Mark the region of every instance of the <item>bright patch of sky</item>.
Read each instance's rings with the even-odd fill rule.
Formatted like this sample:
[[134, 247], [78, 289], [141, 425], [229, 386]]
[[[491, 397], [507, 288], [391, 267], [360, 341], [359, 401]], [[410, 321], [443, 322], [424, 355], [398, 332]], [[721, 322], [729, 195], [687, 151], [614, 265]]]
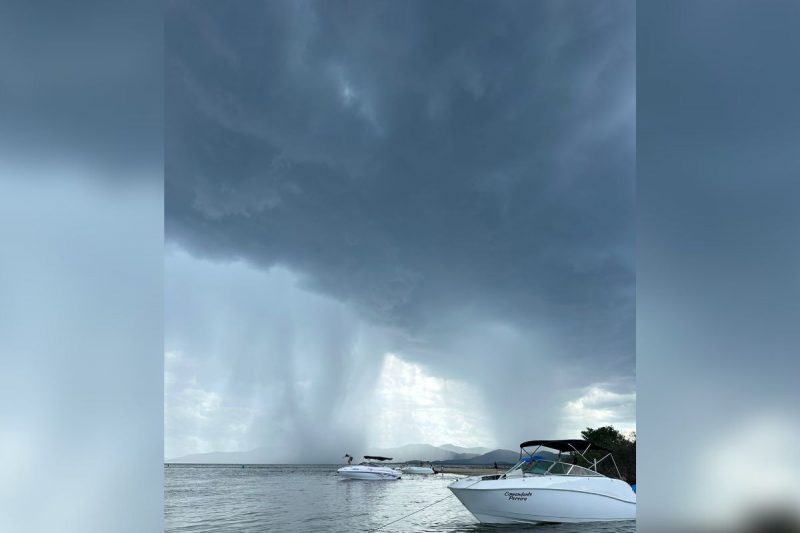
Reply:
[[578, 438], [581, 431], [589, 427], [594, 428], [611, 425], [620, 431], [627, 434], [636, 431], [635, 416], [636, 392], [620, 393], [609, 390], [605, 384], [596, 384], [584, 389], [576, 399], [566, 402], [562, 410], [563, 421], [558, 437], [567, 438]]
[[481, 446], [491, 447], [496, 443], [487, 430], [488, 424], [480, 390], [464, 382], [430, 375], [422, 365], [406, 361], [398, 355], [390, 353], [385, 356], [380, 376], [376, 386], [374, 407], [370, 417], [375, 421], [369, 425], [372, 429], [368, 438], [370, 446], [381, 448], [393, 447], [411, 443], [425, 443], [448, 442], [466, 447]]

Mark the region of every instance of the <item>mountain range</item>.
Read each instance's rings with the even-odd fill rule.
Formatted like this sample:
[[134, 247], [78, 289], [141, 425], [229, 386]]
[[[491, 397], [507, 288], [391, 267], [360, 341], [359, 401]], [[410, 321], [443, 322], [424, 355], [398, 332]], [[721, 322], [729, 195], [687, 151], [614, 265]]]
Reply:
[[499, 449], [469, 458], [460, 458], [442, 461], [441, 464], [454, 464], [477, 465], [491, 465], [495, 463], [506, 465], [515, 464], [519, 459], [519, 452], [503, 449]]
[[[392, 458], [394, 462], [422, 461], [446, 464], [491, 464], [495, 462], [502, 464], [515, 463], [519, 455], [518, 452], [502, 449], [492, 450], [482, 447], [474, 447], [468, 448], [450, 444], [435, 446], [428, 444], [410, 444], [398, 447], [368, 450], [367, 455], [378, 455]], [[248, 451], [224, 452], [213, 452], [187, 455], [166, 461], [170, 463], [219, 464], [265, 464], [282, 462], [276, 460], [272, 450], [267, 447], [261, 447]], [[363, 456], [356, 455], [354, 461], [360, 462]]]
[[468, 448], [455, 445], [451, 444], [445, 444], [436, 446], [438, 448], [449, 451], [457, 453], [472, 453], [478, 455], [484, 454], [490, 452], [491, 450], [490, 448], [480, 447], [474, 447]]
[[378, 449], [370, 453], [370, 455], [379, 455], [387, 457], [392, 457], [394, 461], [400, 462], [413, 461], [435, 461], [458, 460], [469, 460], [481, 454], [490, 451], [485, 448], [464, 448], [450, 444], [443, 446], [435, 446], [427, 444], [410, 444], [394, 448]]

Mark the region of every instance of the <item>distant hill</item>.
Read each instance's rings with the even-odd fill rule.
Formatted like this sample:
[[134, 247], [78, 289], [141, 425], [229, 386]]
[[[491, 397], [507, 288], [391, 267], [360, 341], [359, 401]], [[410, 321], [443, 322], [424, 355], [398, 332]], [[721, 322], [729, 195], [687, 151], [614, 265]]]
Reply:
[[[464, 448], [450, 444], [442, 446], [435, 446], [427, 444], [410, 444], [393, 448], [375, 448], [364, 450], [354, 456], [355, 462], [361, 462], [364, 455], [378, 455], [393, 458], [393, 462], [399, 463], [413, 461], [438, 462], [446, 462], [450, 464], [491, 464], [495, 461], [500, 463], [512, 453], [515, 459], [510, 462], [516, 462], [519, 453], [503, 450], [490, 451], [486, 448], [477, 447], [473, 448]], [[218, 464], [276, 464], [296, 462], [293, 458], [270, 447], [265, 446], [248, 451], [221, 452], [217, 451], [205, 453], [193, 454], [167, 460], [170, 463]], [[309, 457], [309, 462], [337, 463], [344, 461], [337, 455], [336, 457]], [[507, 452], [507, 454], [493, 455], [500, 452]]]
[[465, 459], [461, 458], [457, 458], [449, 460], [440, 461], [441, 464], [481, 465], [491, 465], [495, 462], [499, 464], [515, 464], [519, 459], [519, 452], [502, 449], [498, 449], [484, 454]]
[[[378, 449], [369, 451], [369, 455], [379, 455], [388, 457], [392, 457], [395, 462], [418, 461], [467, 460], [478, 455], [475, 453], [460, 453], [427, 444], [410, 444], [394, 448]], [[355, 458], [360, 461], [360, 456]]]
[[[474, 465], [491, 465], [496, 462], [499, 465], [512, 465], [517, 463], [520, 457], [519, 452], [503, 449], [498, 449], [487, 453], [466, 459], [457, 459], [442, 461], [438, 463], [445, 464]], [[542, 450], [535, 455], [551, 460], [557, 460], [558, 454]]]
[[217, 451], [205, 453], [192, 454], [168, 460], [167, 462], [174, 463], [216, 464], [278, 464], [288, 462], [286, 458], [276, 453], [276, 451], [266, 446], [247, 451], [221, 452]]
[[437, 448], [438, 448], [460, 454], [470, 454], [481, 455], [490, 452], [491, 450], [490, 448], [480, 447], [474, 447], [470, 448], [462, 447], [456, 445], [450, 444], [438, 445]]
[[253, 455], [254, 451], [244, 452], [212, 452], [186, 455], [181, 457], [168, 460], [169, 463], [188, 463], [203, 464], [207, 463], [214, 464], [226, 464], [230, 463], [239, 464], [252, 464], [262, 462], [257, 460], [253, 460]]

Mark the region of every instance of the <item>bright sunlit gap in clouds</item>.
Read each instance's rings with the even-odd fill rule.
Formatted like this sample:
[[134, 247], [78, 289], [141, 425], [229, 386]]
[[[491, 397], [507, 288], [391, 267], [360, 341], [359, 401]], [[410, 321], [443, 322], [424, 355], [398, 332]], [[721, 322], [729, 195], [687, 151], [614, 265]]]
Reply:
[[583, 390], [581, 395], [574, 400], [566, 402], [562, 410], [562, 424], [558, 432], [560, 438], [576, 438], [580, 436], [580, 432], [588, 427], [596, 428], [611, 425], [623, 433], [629, 435], [636, 431], [635, 417], [636, 415], [636, 392], [620, 393], [610, 390], [603, 384], [595, 384]]
[[371, 415], [374, 421], [368, 440], [370, 447], [385, 448], [415, 443], [434, 444], [450, 443], [465, 447], [482, 446], [491, 446], [495, 444], [487, 429], [487, 417], [480, 392], [474, 387], [460, 381], [429, 375], [422, 366], [405, 360], [396, 354], [388, 353], [385, 357], [375, 393], [376, 401]]
[[[635, 392], [617, 382], [573, 380], [563, 394], [553, 389], [558, 380], [542, 380], [534, 388], [513, 370], [535, 364], [552, 369], [558, 362], [553, 346], [507, 326], [486, 325], [480, 317], [468, 319], [472, 328], [453, 328], [458, 331], [437, 346], [442, 352], [426, 359], [424, 349], [407, 341], [409, 336], [393, 328], [366, 321], [349, 304], [304, 288], [302, 277], [285, 267], [262, 269], [242, 261], [212, 261], [196, 258], [173, 244], [166, 256], [165, 396], [164, 400], [165, 458], [171, 459], [195, 453], [248, 451], [263, 448], [257, 459], [268, 462], [308, 461], [309, 451], [318, 461], [337, 461], [343, 449], [388, 448], [410, 444], [455, 444], [464, 447], [513, 448], [527, 438], [575, 438], [588, 426], [613, 425], [625, 433], [635, 429]], [[482, 355], [491, 350], [505, 355], [486, 366]]]

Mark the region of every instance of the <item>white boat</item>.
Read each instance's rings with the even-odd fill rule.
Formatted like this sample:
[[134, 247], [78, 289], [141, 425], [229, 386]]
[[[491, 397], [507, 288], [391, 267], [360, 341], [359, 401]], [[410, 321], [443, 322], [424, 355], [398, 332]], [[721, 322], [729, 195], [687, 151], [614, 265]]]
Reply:
[[[619, 471], [610, 452], [582, 440], [557, 440], [553, 441], [528, 441], [521, 444], [520, 461], [504, 474], [497, 475], [466, 477], [447, 486], [467, 509], [482, 523], [496, 524], [527, 523], [598, 522], [636, 520], [636, 494], [632, 486], [620, 479], [605, 476], [599, 472], [597, 465], [609, 458], [619, 477]], [[606, 453], [599, 459], [589, 460], [585, 455], [590, 450]], [[544, 455], [536, 455], [542, 447], [558, 451]], [[585, 462], [586, 467], [578, 465], [579, 461]], [[535, 446], [532, 454], [527, 449]]]
[[414, 474], [430, 475], [435, 473], [433, 469], [430, 467], [423, 466], [420, 462], [420, 466], [409, 465], [402, 467], [401, 470], [403, 473]]
[[398, 470], [372, 462], [373, 461], [390, 461], [392, 458], [377, 456], [363, 456], [366, 461], [358, 465], [346, 466], [338, 469], [338, 473], [343, 477], [351, 479], [368, 480], [393, 480], [400, 479], [402, 473]]

